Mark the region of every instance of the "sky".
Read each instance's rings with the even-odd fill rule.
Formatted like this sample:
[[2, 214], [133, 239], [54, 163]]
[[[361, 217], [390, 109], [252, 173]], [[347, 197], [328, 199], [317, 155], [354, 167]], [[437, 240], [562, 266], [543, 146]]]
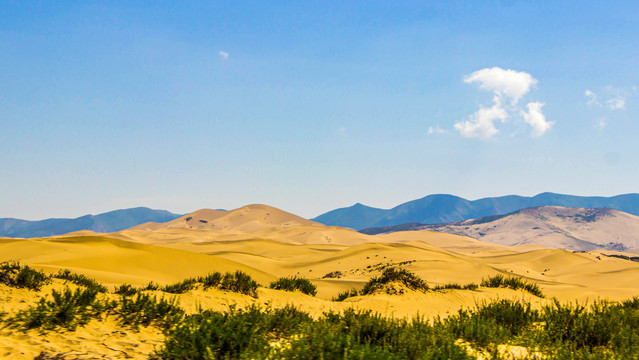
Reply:
[[183, 214], [202, 208], [231, 209], [254, 203], [268, 204], [307, 218], [358, 202], [384, 209], [431, 194], [446, 193], [471, 199], [512, 194], [528, 196], [548, 191], [567, 194], [608, 196], [639, 191], [639, 3], [632, 1], [503, 1], [381, 1], [316, 2], [156, 1], [3, 1], [0, 5], [0, 216], [33, 220], [54, 217], [74, 217], [141, 205]]

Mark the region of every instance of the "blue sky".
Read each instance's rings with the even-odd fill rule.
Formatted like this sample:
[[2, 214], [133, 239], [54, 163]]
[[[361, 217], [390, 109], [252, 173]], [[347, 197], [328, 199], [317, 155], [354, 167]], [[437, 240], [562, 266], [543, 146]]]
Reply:
[[510, 194], [531, 195], [546, 191], [582, 195], [613, 195], [638, 191], [639, 177], [639, 6], [634, 2], [555, 2], [525, 1], [451, 2], [260, 2], [173, 2], [9, 1], [0, 5], [0, 217], [27, 218], [69, 217], [143, 205], [183, 213], [202, 208], [234, 208], [251, 203], [265, 203], [309, 218], [356, 202], [386, 208], [433, 193], [448, 193], [472, 199]]

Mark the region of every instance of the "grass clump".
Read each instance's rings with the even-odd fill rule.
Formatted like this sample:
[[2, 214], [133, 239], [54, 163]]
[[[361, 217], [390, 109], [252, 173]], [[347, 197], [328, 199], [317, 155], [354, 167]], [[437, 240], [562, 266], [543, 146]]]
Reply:
[[51, 282], [51, 277], [26, 265], [22, 266], [17, 262], [4, 262], [0, 264], [0, 282], [8, 286], [20, 288], [26, 288], [32, 290], [40, 290], [41, 287]]
[[[205, 289], [211, 287], [216, 287], [220, 289], [245, 294], [257, 298], [257, 293], [258, 283], [252, 279], [249, 275], [241, 271], [237, 271], [233, 273], [228, 272], [223, 275], [218, 272], [213, 273], [197, 278], [189, 278], [174, 284], [158, 287], [160, 291], [176, 294], [180, 294], [185, 293], [193, 289], [200, 283]], [[148, 286], [156, 286], [151, 282], [145, 289], [150, 290]]]
[[96, 296], [99, 292], [95, 289], [87, 288], [78, 288], [73, 291], [67, 287], [63, 291], [52, 290], [51, 299], [47, 298], [43, 298], [34, 306], [18, 312], [15, 316], [13, 320], [24, 324], [25, 328], [41, 328], [46, 330], [50, 330], [58, 326], [71, 330], [74, 330], [78, 325], [82, 325], [88, 323], [93, 318], [98, 316], [110, 307], [108, 302], [98, 300]]
[[340, 302], [350, 297], [358, 296], [358, 291], [355, 289], [350, 289], [343, 292], [339, 293], [336, 297], [332, 298], [332, 301]]
[[163, 286], [158, 289], [162, 291], [174, 294], [180, 294], [185, 293], [193, 289], [197, 283], [197, 280], [193, 278], [189, 278], [177, 283]]
[[130, 296], [135, 295], [138, 291], [138, 289], [128, 284], [123, 284], [114, 288], [114, 293], [117, 294], [125, 296]]
[[499, 287], [509, 288], [515, 290], [523, 290], [528, 292], [540, 298], [544, 298], [545, 296], [537, 284], [529, 283], [517, 277], [506, 277], [502, 275], [496, 275], [482, 280], [480, 285], [486, 287], [498, 288]]
[[315, 296], [317, 292], [317, 287], [307, 279], [295, 277], [282, 277], [275, 281], [271, 282], [269, 287], [272, 289], [289, 291], [293, 292], [298, 291], [308, 295]]
[[120, 318], [123, 325], [127, 325], [133, 328], [138, 328], [140, 325], [145, 326], [154, 325], [163, 329], [167, 329], [181, 320], [184, 315], [184, 310], [178, 306], [176, 299], [168, 300], [161, 298], [160, 300], [147, 294], [138, 293], [134, 298], [126, 295], [121, 296], [114, 311]]
[[249, 275], [241, 271], [237, 271], [233, 273], [226, 273], [223, 277], [219, 286], [220, 289], [226, 290], [243, 294], [251, 296], [255, 298], [258, 297], [257, 293], [258, 283], [252, 279]]
[[88, 289], [91, 289], [101, 293], [105, 293], [108, 292], [107, 287], [99, 283], [94, 279], [86, 277], [85, 275], [73, 273], [67, 269], [63, 269], [65, 270], [60, 270], [57, 274], [53, 275], [54, 278], [66, 280], [71, 282], [79, 286], [82, 286]]
[[467, 285], [462, 285], [455, 283], [448, 283], [450, 284], [438, 285], [430, 289], [435, 291], [442, 290], [477, 290], [479, 287], [479, 285], [473, 283], [465, 284]]
[[369, 281], [360, 292], [360, 295], [366, 295], [371, 294], [378, 290], [385, 288], [385, 291], [390, 294], [398, 293], [402, 294], [403, 290], [402, 289], [394, 290], [386, 286], [392, 283], [399, 283], [411, 290], [427, 291], [429, 288], [425, 281], [420, 278], [416, 275], [404, 269], [386, 268], [379, 277], [375, 277], [369, 280]]

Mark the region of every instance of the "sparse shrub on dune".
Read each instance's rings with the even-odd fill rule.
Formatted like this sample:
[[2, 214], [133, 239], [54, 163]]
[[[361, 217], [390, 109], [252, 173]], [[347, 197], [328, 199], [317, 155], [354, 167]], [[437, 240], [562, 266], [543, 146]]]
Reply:
[[141, 325], [144, 326], [154, 325], [163, 329], [167, 329], [180, 321], [184, 315], [184, 310], [178, 306], [176, 300], [166, 300], [164, 297], [159, 300], [154, 296], [152, 297], [147, 294], [137, 293], [136, 297], [131, 297], [124, 295], [120, 298], [114, 311], [120, 316], [122, 324], [135, 328]]
[[477, 290], [479, 287], [479, 285], [472, 283], [462, 285], [455, 283], [448, 283], [450, 284], [438, 285], [430, 289], [436, 291], [441, 290]]
[[404, 269], [386, 268], [379, 277], [375, 277], [369, 280], [369, 281], [360, 292], [360, 295], [366, 295], [371, 294], [378, 290], [382, 289], [387, 285], [393, 283], [399, 283], [407, 288], [411, 290], [427, 291], [429, 288], [425, 281], [420, 278], [416, 275]]
[[47, 298], [41, 298], [37, 304], [29, 308], [18, 312], [13, 319], [13, 322], [23, 323], [26, 328], [40, 328], [49, 330], [59, 326], [71, 330], [75, 329], [79, 325], [85, 324], [93, 318], [98, 316], [111, 306], [108, 301], [101, 301], [96, 298], [98, 292], [96, 289], [84, 288], [78, 288], [73, 291], [67, 287], [63, 291], [52, 290], [51, 299]]
[[289, 291], [293, 292], [298, 291], [308, 295], [315, 296], [317, 292], [317, 287], [307, 279], [303, 278], [299, 278], [294, 276], [295, 277], [282, 277], [275, 281], [271, 282], [269, 287], [272, 289]]
[[4, 262], [0, 264], [0, 282], [8, 286], [22, 288], [26, 288], [32, 290], [40, 290], [41, 287], [51, 282], [51, 277], [26, 265], [22, 266], [17, 262]]
[[350, 289], [340, 293], [331, 300], [333, 301], [340, 302], [350, 297], [358, 296], [358, 291], [355, 289]]
[[255, 281], [247, 274], [241, 271], [232, 272], [228, 272], [223, 275], [218, 272], [212, 273], [202, 277], [186, 279], [180, 282], [173, 284], [159, 287], [160, 291], [176, 294], [180, 294], [185, 293], [195, 288], [198, 284], [202, 284], [205, 289], [211, 287], [216, 287], [220, 289], [245, 294], [253, 297], [257, 297], [257, 289], [259, 284]]
[[131, 296], [136, 294], [138, 291], [138, 289], [128, 284], [122, 284], [122, 285], [115, 287], [114, 292], [116, 294], [127, 296]]
[[197, 280], [193, 278], [189, 278], [177, 283], [163, 286], [158, 289], [162, 291], [174, 294], [180, 294], [185, 293], [191, 290], [196, 286]]
[[545, 296], [537, 284], [529, 283], [517, 277], [506, 277], [502, 275], [496, 275], [482, 280], [480, 285], [486, 287], [496, 288], [500, 287], [509, 288], [515, 290], [523, 290], [528, 292], [540, 298], [544, 298]]
[[239, 293], [251, 296], [256, 298], [258, 297], [257, 293], [258, 283], [252, 279], [249, 275], [241, 271], [237, 271], [233, 273], [226, 273], [223, 277], [220, 283], [219, 288], [221, 289]]
[[198, 282], [202, 283], [205, 289], [208, 288], [213, 287], [217, 287], [220, 283], [222, 281], [223, 275], [219, 272], [215, 272], [213, 273], [209, 273], [208, 275], [204, 276], [198, 278]]
[[103, 285], [98, 282], [94, 279], [86, 277], [85, 275], [73, 273], [67, 269], [63, 269], [65, 270], [60, 270], [57, 274], [53, 275], [54, 278], [66, 280], [71, 282], [79, 286], [82, 286], [91, 289], [98, 291], [96, 292], [105, 293], [109, 290]]

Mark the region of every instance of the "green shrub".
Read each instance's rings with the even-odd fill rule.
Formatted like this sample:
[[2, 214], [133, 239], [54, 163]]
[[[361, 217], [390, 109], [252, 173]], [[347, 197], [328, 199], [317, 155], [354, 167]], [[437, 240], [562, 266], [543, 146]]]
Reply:
[[540, 298], [544, 298], [545, 296], [537, 284], [528, 283], [520, 278], [514, 277], [505, 277], [502, 275], [496, 275], [482, 280], [480, 285], [486, 287], [496, 288], [500, 287], [509, 288], [514, 290], [518, 290], [520, 289], [528, 292]]
[[360, 292], [360, 295], [366, 295], [371, 294], [380, 289], [383, 289], [388, 284], [396, 282], [401, 284], [412, 290], [418, 290], [425, 291], [429, 289], [428, 285], [420, 278], [416, 275], [404, 269], [398, 269], [390, 267], [384, 270], [382, 274], [378, 277], [375, 277], [369, 280], [369, 281]]
[[153, 282], [149, 282], [146, 286], [140, 289], [141, 290], [146, 290], [153, 291], [160, 290], [160, 286], [157, 284]]
[[477, 290], [479, 286], [479, 285], [471, 283], [465, 285], [461, 285], [456, 283], [448, 283], [450, 284], [438, 285], [430, 289], [435, 291], [440, 290], [445, 290], [449, 289], [456, 290]]
[[127, 284], [123, 284], [115, 288], [114, 293], [117, 294], [126, 296], [130, 296], [135, 295], [138, 291], [138, 289], [137, 289], [131, 285]]
[[92, 318], [98, 316], [106, 311], [111, 305], [105, 301], [100, 301], [95, 297], [98, 293], [97, 289], [85, 288], [79, 288], [72, 291], [67, 287], [62, 291], [52, 290], [51, 299], [43, 298], [34, 306], [28, 308], [17, 313], [13, 320], [24, 324], [25, 328], [42, 328], [48, 330], [52, 329], [58, 326], [71, 330], [75, 329], [79, 325], [86, 324]]
[[220, 283], [219, 288], [225, 290], [245, 294], [256, 298], [258, 297], [257, 293], [258, 283], [252, 279], [249, 275], [241, 271], [237, 271], [233, 273], [226, 273], [223, 277]]
[[176, 294], [180, 294], [185, 293], [191, 290], [196, 286], [197, 280], [192, 278], [189, 278], [177, 283], [169, 285], [164, 286], [159, 288], [161, 291]]
[[340, 302], [350, 297], [358, 296], [358, 291], [355, 289], [352, 289], [339, 293], [336, 297], [332, 298], [332, 301]]
[[311, 283], [308, 279], [303, 278], [291, 277], [282, 277], [275, 281], [271, 282], [270, 287], [272, 289], [289, 291], [293, 292], [298, 291], [308, 295], [315, 296], [317, 292], [315, 285]]
[[223, 275], [219, 272], [214, 272], [202, 277], [198, 277], [198, 282], [203, 284], [204, 288], [216, 287], [219, 286], [220, 282], [222, 281]]
[[164, 347], [157, 352], [156, 356], [162, 359], [232, 359], [267, 358], [270, 351], [269, 342], [288, 335], [303, 322], [311, 321], [309, 316], [291, 308], [287, 308], [280, 310], [263, 310], [255, 306], [242, 310], [236, 310], [232, 307], [228, 312], [221, 313], [208, 311], [187, 317], [174, 328], [167, 333]]
[[50, 276], [47, 275], [26, 265], [22, 266], [17, 262], [4, 262], [0, 264], [0, 282], [8, 286], [22, 288], [26, 288], [32, 290], [40, 290], [41, 287], [51, 282]]
[[[237, 271], [233, 273], [228, 272], [223, 275], [218, 272], [213, 273], [197, 278], [189, 278], [174, 284], [162, 286], [158, 288], [160, 291], [176, 294], [180, 294], [185, 293], [195, 288], [198, 284], [202, 284], [205, 289], [211, 287], [217, 287], [221, 289], [257, 297], [257, 291], [258, 283], [253, 280], [249, 275], [241, 271]], [[149, 288], [156, 286], [151, 282], [144, 290], [153, 290]]]
[[108, 291], [107, 287], [99, 283], [95, 280], [91, 278], [86, 277], [85, 275], [73, 273], [69, 269], [60, 270], [57, 274], [53, 275], [54, 279], [55, 278], [66, 280], [71, 282], [79, 286], [87, 287], [85, 288], [95, 290], [98, 292], [103, 293], [109, 292]]
[[184, 315], [184, 310], [177, 306], [177, 302], [175, 299], [168, 301], [163, 298], [158, 301], [156, 297], [152, 297], [147, 294], [137, 293], [135, 298], [129, 297], [125, 295], [121, 296], [117, 304], [115, 311], [120, 317], [123, 324], [136, 328], [141, 325], [145, 326], [154, 325], [164, 329], [168, 329], [174, 324], [178, 323]]

